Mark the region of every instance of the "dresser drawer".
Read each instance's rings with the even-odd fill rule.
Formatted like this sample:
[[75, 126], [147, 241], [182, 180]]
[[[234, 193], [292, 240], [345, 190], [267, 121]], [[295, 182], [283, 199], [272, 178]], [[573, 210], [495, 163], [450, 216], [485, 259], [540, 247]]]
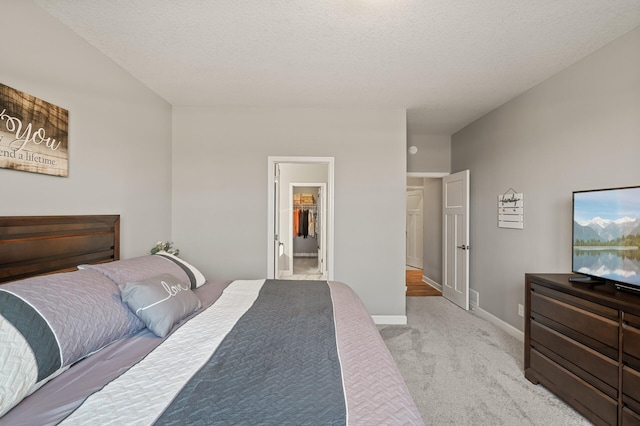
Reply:
[[619, 319], [619, 310], [611, 307], [578, 297], [532, 282], [531, 287], [532, 292], [545, 295], [555, 299], [580, 308], [593, 313], [599, 316], [604, 317], [617, 322]]
[[632, 398], [636, 401], [640, 403], [640, 372], [625, 365], [622, 372], [622, 390], [623, 394]]
[[640, 317], [625, 313], [623, 315], [623, 362], [637, 369], [640, 369]]
[[552, 360], [613, 398], [617, 398], [618, 386], [618, 363], [610, 358], [539, 323], [531, 321], [531, 340], [532, 347], [543, 353]]
[[535, 370], [540, 378], [540, 382], [563, 399], [565, 400], [588, 419], [595, 423], [602, 423], [614, 425], [617, 423], [617, 401], [607, 396], [586, 382], [557, 364], [533, 348], [531, 351], [531, 368]]
[[[531, 291], [531, 318], [576, 340], [613, 358], [617, 358], [619, 344], [618, 329], [618, 322], [569, 303], [555, 299], [537, 291]], [[607, 351], [606, 347], [612, 349]]]
[[640, 415], [637, 413], [625, 407], [622, 412], [622, 423], [620, 423], [624, 426], [636, 426], [640, 425]]

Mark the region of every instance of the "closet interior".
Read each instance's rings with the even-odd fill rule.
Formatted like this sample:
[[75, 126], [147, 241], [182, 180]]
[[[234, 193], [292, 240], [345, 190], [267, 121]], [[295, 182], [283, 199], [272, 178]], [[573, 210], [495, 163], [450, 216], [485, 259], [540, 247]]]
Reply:
[[312, 190], [317, 192], [317, 188], [295, 187], [293, 197], [293, 222], [292, 226], [293, 242], [293, 275], [312, 275], [320, 273], [320, 266], [318, 262], [320, 245], [319, 240], [319, 215], [317, 197]]

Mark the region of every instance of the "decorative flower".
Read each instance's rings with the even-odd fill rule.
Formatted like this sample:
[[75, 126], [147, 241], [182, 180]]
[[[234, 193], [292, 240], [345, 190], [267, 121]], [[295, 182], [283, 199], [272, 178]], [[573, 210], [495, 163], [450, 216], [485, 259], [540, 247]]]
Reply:
[[164, 251], [170, 254], [177, 256], [179, 255], [179, 249], [173, 248], [172, 249], [173, 242], [167, 241], [158, 241], [156, 244], [150, 251], [151, 254], [155, 254], [161, 251]]

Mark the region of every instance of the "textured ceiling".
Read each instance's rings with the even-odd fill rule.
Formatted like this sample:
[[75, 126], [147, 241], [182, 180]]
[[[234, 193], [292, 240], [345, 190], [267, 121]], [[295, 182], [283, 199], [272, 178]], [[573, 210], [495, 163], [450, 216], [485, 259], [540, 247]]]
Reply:
[[166, 100], [179, 106], [339, 107], [407, 108], [410, 131], [415, 133], [450, 134], [634, 28], [640, 25], [640, 0], [241, 0], [34, 0], [42, 7]]

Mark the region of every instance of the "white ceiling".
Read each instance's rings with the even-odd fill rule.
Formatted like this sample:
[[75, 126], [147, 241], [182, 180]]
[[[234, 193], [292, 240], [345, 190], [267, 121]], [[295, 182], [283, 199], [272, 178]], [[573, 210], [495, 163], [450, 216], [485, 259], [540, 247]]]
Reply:
[[35, 0], [35, 2], [173, 105], [208, 106], [407, 108], [409, 130], [415, 133], [450, 134], [634, 28], [640, 25], [640, 0], [252, 0]]

